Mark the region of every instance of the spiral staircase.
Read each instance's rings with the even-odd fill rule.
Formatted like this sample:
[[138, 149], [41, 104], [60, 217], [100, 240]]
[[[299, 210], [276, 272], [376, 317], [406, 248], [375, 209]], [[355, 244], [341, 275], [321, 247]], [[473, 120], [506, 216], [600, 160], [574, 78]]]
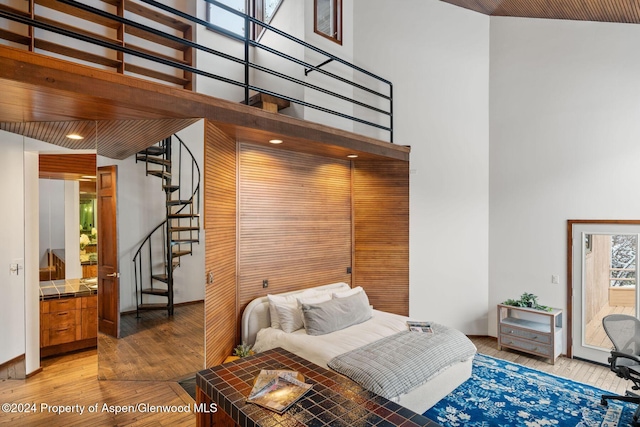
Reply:
[[200, 240], [200, 169], [191, 151], [177, 135], [173, 135], [146, 149], [137, 153], [136, 162], [144, 163], [147, 176], [151, 175], [160, 179], [165, 196], [166, 218], [148, 234], [138, 248], [133, 259], [136, 287], [136, 315], [140, 318], [140, 312], [147, 310], [166, 310], [169, 316], [174, 315], [174, 271], [181, 266], [181, 258], [192, 254], [194, 244], [198, 244]]

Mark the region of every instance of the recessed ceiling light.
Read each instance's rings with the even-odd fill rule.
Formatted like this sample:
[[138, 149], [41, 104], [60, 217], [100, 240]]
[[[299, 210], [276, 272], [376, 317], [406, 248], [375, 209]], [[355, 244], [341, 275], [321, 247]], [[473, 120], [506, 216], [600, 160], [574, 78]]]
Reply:
[[65, 136], [67, 137], [67, 138], [75, 140], [80, 140], [84, 139], [84, 137], [80, 135], [76, 134], [69, 134]]
[[272, 144], [279, 144], [283, 143], [283, 140], [279, 139], [273, 139], [268, 141]]
[[356, 158], [359, 156], [356, 154], [351, 154], [346, 156], [349, 158]]

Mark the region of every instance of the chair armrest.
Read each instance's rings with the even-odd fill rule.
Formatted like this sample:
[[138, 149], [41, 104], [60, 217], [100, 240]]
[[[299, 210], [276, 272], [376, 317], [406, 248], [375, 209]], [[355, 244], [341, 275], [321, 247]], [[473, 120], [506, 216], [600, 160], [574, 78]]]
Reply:
[[614, 367], [617, 359], [620, 358], [628, 359], [640, 364], [640, 359], [638, 356], [626, 353], [619, 352], [614, 350], [611, 351], [611, 356], [609, 359], [612, 368]]

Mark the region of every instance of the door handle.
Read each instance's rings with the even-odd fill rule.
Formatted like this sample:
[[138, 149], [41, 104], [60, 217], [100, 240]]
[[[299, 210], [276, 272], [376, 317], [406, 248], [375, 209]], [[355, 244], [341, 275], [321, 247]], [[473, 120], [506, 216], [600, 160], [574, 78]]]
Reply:
[[110, 277], [119, 278], [119, 273], [115, 272], [114, 273], [108, 274], [107, 273], [106, 277]]

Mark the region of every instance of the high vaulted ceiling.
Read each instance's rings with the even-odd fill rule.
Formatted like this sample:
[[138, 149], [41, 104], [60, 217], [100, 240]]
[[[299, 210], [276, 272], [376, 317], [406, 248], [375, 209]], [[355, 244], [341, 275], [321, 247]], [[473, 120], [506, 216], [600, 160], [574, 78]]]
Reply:
[[441, 0], [441, 1], [492, 16], [501, 16], [558, 19], [623, 23], [640, 23], [640, 2], [636, 0]]

